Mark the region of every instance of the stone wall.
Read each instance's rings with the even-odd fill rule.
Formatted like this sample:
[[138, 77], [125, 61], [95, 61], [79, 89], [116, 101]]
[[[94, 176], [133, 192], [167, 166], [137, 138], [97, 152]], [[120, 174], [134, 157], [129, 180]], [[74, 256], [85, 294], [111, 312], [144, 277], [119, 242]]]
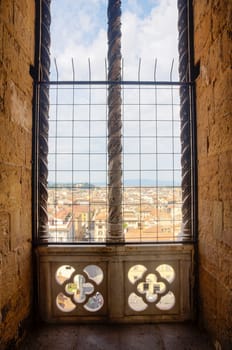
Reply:
[[2, 0], [0, 4], [0, 124], [0, 349], [5, 349], [9, 344], [14, 348], [13, 344], [17, 338], [21, 336], [23, 325], [30, 312], [32, 296], [31, 232], [31, 161], [32, 129], [32, 79], [29, 73], [30, 66], [34, 60], [34, 0]]
[[210, 332], [218, 349], [232, 349], [232, 113], [232, 71], [231, 67], [232, 61], [232, 0], [227, 0], [194, 0], [195, 62], [200, 62], [200, 75], [197, 80], [197, 118], [198, 148], [198, 177], [199, 188], [198, 192], [199, 200], [199, 282], [200, 288], [199, 293], [200, 297], [199, 314], [202, 323]]

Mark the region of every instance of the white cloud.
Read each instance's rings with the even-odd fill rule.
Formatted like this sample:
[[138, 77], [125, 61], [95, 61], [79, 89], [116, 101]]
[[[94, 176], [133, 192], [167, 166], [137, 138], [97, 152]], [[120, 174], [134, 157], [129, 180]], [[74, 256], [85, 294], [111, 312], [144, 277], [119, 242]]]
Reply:
[[176, 7], [174, 2], [171, 3], [167, 0], [161, 0], [160, 5], [153, 8], [148, 16], [141, 18], [137, 14], [127, 10], [122, 17], [123, 27], [122, 29], [123, 33], [122, 41], [123, 51], [123, 56], [125, 60], [125, 70], [129, 73], [124, 76], [128, 75], [128, 79], [132, 79], [133, 75], [137, 76], [136, 70], [138, 70], [138, 60], [140, 57], [142, 61], [141, 74], [141, 78], [151, 80], [153, 79], [154, 63], [155, 58], [157, 58], [157, 79], [168, 80], [171, 63], [173, 58], [177, 61], [177, 14]]
[[[124, 61], [124, 79], [131, 79], [136, 80], [138, 73], [138, 59], [142, 58], [141, 75], [141, 79], [153, 80], [154, 71], [154, 61], [156, 57], [158, 61], [157, 70], [157, 79], [168, 80], [171, 63], [173, 58], [177, 61], [177, 15], [176, 2], [172, 0], [152, 1], [140, 2], [136, 0], [129, 0], [123, 5], [122, 24], [122, 50]], [[75, 66], [78, 73], [78, 79], [88, 79], [88, 58], [91, 58], [91, 65], [92, 79], [105, 79], [105, 59], [107, 55], [107, 36], [106, 32], [107, 20], [106, 16], [107, 8], [106, 1], [102, 0], [91, 0], [87, 1], [83, 0], [74, 1], [68, 0], [65, 3], [57, 0], [52, 7], [54, 11], [52, 33], [52, 56], [56, 57], [58, 62], [60, 79], [72, 80], [72, 73], [71, 58], [75, 58]], [[177, 70], [176, 68], [174, 78], [177, 79]]]
[[94, 80], [100, 79], [105, 81], [105, 59], [107, 51], [106, 35], [105, 31], [101, 29], [97, 34], [96, 38], [91, 44], [87, 45], [83, 43], [77, 45], [73, 42], [71, 42], [65, 47], [64, 51], [59, 53], [56, 57], [59, 71], [59, 80], [72, 80], [72, 57], [74, 61], [75, 71], [75, 76], [76, 80], [89, 80], [89, 65], [88, 61], [90, 58], [91, 68], [91, 79]]

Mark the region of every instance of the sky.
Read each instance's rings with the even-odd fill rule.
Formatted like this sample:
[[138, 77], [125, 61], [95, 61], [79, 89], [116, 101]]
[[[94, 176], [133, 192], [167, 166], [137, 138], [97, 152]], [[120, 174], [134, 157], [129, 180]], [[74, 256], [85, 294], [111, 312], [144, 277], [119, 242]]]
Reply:
[[[122, 0], [122, 54], [124, 62], [124, 79], [127, 80], [131, 79], [136, 80], [138, 75], [138, 62], [141, 57], [142, 62], [141, 71], [141, 79], [146, 80], [153, 80], [154, 60], [157, 59], [157, 80], [169, 80], [169, 76], [172, 59], [176, 62], [173, 76], [173, 80], [177, 79], [177, 64], [178, 60], [177, 41], [178, 37], [177, 26], [177, 5], [175, 0]], [[56, 57], [59, 73], [59, 79], [64, 80], [72, 80], [72, 67], [71, 60], [73, 57], [76, 76], [80, 79], [88, 79], [88, 58], [91, 62], [91, 67], [92, 79], [105, 79], [105, 59], [107, 56], [107, 0], [52, 0], [52, 16], [51, 35], [52, 39], [51, 52], [51, 56], [52, 62]], [[54, 73], [54, 65], [52, 65], [52, 73]]]
[[[159, 183], [180, 184], [180, 174], [179, 109], [179, 102], [178, 91], [159, 89], [154, 93], [154, 89], [150, 90], [134, 91], [127, 89], [124, 93], [123, 129], [124, 175], [125, 184], [130, 183], [139, 185], [139, 177], [143, 179], [144, 183], [155, 185]], [[73, 94], [67, 90], [59, 90], [58, 97], [59, 106], [56, 106], [57, 91], [51, 91], [49, 155], [49, 182], [93, 182], [98, 184], [107, 182], [106, 176], [107, 160], [105, 155], [107, 147], [106, 143], [107, 115], [105, 105], [107, 92], [93, 89], [90, 94], [93, 105], [90, 112], [88, 104], [89, 92], [81, 89]], [[107, 56], [107, 0], [53, 0], [51, 9], [52, 13], [51, 38], [51, 80], [106, 80], [105, 60]], [[122, 0], [122, 36], [123, 80], [138, 80], [139, 62], [141, 59], [140, 80], [154, 80], [154, 69], [156, 61], [156, 80], [170, 81], [170, 74], [173, 58], [174, 66], [171, 77], [173, 81], [178, 80], [178, 56], [177, 5], [175, 0]], [[139, 97], [143, 106], [139, 107], [134, 105], [138, 104]], [[52, 152], [59, 152], [60, 156], [54, 156]], [[91, 180], [89, 176], [89, 170], [93, 170]], [[54, 62], [55, 58], [58, 71], [58, 77]], [[72, 102], [79, 105], [73, 109]], [[53, 170], [62, 170], [55, 175]], [[154, 109], [154, 102], [158, 103], [158, 107]], [[175, 170], [168, 172], [173, 166]], [[170, 136], [175, 136], [174, 142]], [[171, 106], [172, 102], [178, 106]], [[92, 121], [90, 127], [89, 117]], [[73, 151], [76, 155], [72, 156]], [[143, 156], [138, 155], [142, 152]]]

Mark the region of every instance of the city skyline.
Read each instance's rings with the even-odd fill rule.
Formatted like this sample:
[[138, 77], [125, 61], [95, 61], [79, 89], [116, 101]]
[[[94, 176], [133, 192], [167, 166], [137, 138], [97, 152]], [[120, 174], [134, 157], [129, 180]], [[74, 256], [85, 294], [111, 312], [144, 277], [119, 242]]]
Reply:
[[[48, 202], [48, 209], [49, 239], [53, 242], [105, 242], [107, 236], [108, 218], [108, 201], [107, 188], [83, 188], [79, 187], [69, 188], [60, 187], [58, 188], [48, 188], [49, 195]], [[123, 191], [123, 196], [121, 205], [122, 215], [122, 224], [124, 233], [125, 241], [161, 241], [166, 240], [168, 241], [181, 240], [182, 216], [181, 210], [182, 204], [180, 187], [164, 187], [154, 188], [148, 187], [144, 188], [132, 187], [131, 188], [125, 187]]]

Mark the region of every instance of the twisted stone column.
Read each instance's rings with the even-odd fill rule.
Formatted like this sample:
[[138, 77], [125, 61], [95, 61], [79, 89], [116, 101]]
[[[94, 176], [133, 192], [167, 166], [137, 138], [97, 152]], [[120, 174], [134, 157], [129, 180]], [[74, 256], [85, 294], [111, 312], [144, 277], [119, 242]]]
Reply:
[[[48, 154], [48, 126], [49, 104], [49, 85], [39, 85], [39, 125], [38, 129], [39, 137], [38, 162], [38, 219], [39, 223], [38, 232], [39, 240], [42, 242], [48, 242], [48, 220], [47, 207], [48, 193], [47, 189], [48, 167], [48, 162], [47, 158]], [[41, 0], [41, 37], [40, 60], [40, 65], [39, 79], [43, 82], [49, 82], [50, 66], [50, 25], [51, 21], [50, 12], [50, 4], [51, 0]]]
[[[119, 242], [124, 240], [122, 225], [122, 162], [121, 158], [122, 156], [121, 131], [122, 127], [121, 116], [121, 88], [120, 84], [110, 84], [108, 92], [108, 172], [108, 201], [109, 205], [108, 216], [108, 223], [107, 242]], [[109, 0], [108, 5], [108, 81], [119, 82], [121, 81], [121, 0]]]
[[[190, 145], [191, 141], [190, 124], [190, 108], [189, 110], [190, 102], [190, 89], [188, 85], [184, 85], [180, 87], [180, 113], [181, 135], [180, 133], [181, 141], [181, 157], [182, 179], [181, 188], [182, 186], [182, 222], [183, 226], [182, 237], [183, 240], [191, 240], [191, 154]], [[179, 74], [180, 82], [188, 82], [190, 77], [189, 69], [190, 59], [189, 55], [188, 22], [188, 1], [184, 0], [178, 0], [178, 12], [179, 16], [178, 20], [179, 38], [179, 43], [178, 47], [179, 51]]]

